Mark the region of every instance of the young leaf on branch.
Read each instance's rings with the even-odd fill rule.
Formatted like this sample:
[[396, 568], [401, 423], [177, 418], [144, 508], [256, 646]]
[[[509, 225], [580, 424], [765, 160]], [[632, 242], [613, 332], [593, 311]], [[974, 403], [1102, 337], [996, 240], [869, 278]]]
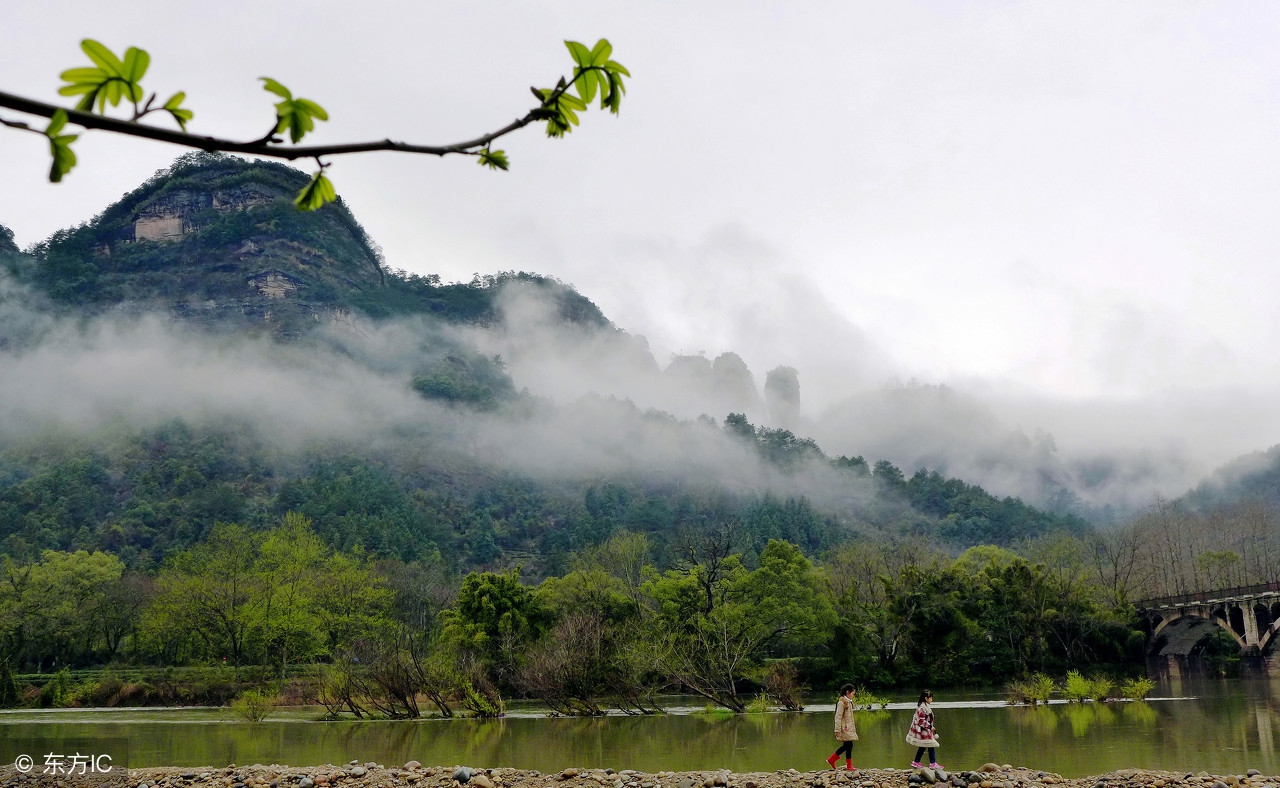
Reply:
[[70, 147], [71, 143], [77, 139], [79, 135], [63, 135], [59, 133], [67, 123], [67, 115], [65, 111], [59, 110], [54, 115], [44, 133], [50, 140], [51, 153], [53, 158], [50, 174], [50, 180], [55, 183], [61, 181], [63, 175], [70, 171], [76, 163], [76, 156]]
[[315, 102], [302, 98], [294, 98], [290, 90], [275, 80], [267, 77], [261, 77], [265, 90], [282, 97], [284, 100], [276, 104], [277, 118], [275, 133], [282, 133], [288, 131], [292, 143], [298, 144], [306, 133], [314, 130], [314, 119], [328, 121], [328, 113]]
[[492, 151], [488, 148], [484, 148], [479, 153], [478, 163], [493, 169], [508, 170], [510, 165], [504, 150], [494, 150]]

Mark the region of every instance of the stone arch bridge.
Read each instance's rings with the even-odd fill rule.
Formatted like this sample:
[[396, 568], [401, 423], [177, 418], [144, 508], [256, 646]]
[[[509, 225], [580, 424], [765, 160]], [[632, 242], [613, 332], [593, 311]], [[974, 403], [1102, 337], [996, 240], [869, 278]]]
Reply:
[[1148, 638], [1148, 657], [1158, 667], [1165, 666], [1170, 673], [1180, 673], [1187, 661], [1210, 636], [1219, 631], [1228, 633], [1239, 647], [1243, 657], [1265, 671], [1271, 667], [1273, 653], [1280, 636], [1280, 580], [1270, 583], [1145, 600], [1134, 603]]

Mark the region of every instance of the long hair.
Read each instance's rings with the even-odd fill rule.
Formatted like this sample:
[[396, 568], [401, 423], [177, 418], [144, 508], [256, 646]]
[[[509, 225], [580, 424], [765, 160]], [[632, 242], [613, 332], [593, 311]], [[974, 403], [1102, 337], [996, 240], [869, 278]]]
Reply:
[[932, 694], [930, 690], [926, 689], [921, 692], [917, 704], [918, 707], [924, 704], [927, 700], [932, 698]]

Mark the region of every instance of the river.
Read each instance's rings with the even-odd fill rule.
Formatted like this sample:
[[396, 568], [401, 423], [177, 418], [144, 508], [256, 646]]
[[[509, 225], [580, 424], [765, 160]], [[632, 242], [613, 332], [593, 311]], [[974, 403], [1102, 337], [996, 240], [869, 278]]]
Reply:
[[[261, 724], [240, 722], [226, 709], [135, 709], [0, 711], [0, 757], [11, 760], [20, 751], [104, 751], [131, 767], [276, 763], [302, 766], [360, 760], [393, 765], [416, 759], [425, 764], [536, 769], [549, 772], [570, 766], [646, 770], [728, 769], [734, 771], [826, 768], [823, 760], [834, 748], [831, 702], [814, 702], [802, 713], [728, 715], [699, 713], [682, 697], [667, 715], [589, 719], [548, 718], [517, 706], [507, 718], [400, 721], [317, 721], [317, 709], [279, 709]], [[1280, 710], [1280, 680], [1199, 680], [1160, 685], [1150, 701], [1051, 705], [1034, 708], [1006, 706], [996, 693], [937, 691], [934, 705], [941, 745], [939, 761], [950, 769], [972, 769], [988, 761], [1026, 766], [1076, 777], [1130, 767], [1241, 773], [1250, 768], [1280, 772], [1273, 712]], [[914, 750], [903, 741], [915, 703], [899, 695], [887, 710], [858, 713], [855, 765], [875, 768], [908, 766]]]

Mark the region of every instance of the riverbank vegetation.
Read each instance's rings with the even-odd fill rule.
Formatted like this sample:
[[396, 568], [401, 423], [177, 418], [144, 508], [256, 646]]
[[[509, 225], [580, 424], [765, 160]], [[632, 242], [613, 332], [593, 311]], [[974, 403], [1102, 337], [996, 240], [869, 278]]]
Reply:
[[[801, 708], [804, 690], [826, 690], [846, 681], [877, 687], [986, 683], [1085, 665], [1095, 676], [1135, 673], [1141, 664], [1143, 640], [1129, 607], [1111, 604], [1083, 541], [1063, 534], [1026, 543], [1017, 550], [975, 546], [953, 559], [921, 542], [850, 542], [808, 557], [798, 544], [770, 538], [757, 554], [743, 549], [752, 534], [731, 518], [684, 531], [669, 559], [659, 564], [647, 536], [623, 531], [570, 557], [565, 573], [526, 585], [519, 569], [458, 575], [437, 552], [410, 562], [330, 547], [305, 515], [289, 511], [268, 531], [218, 523], [201, 543], [177, 551], [153, 574], [127, 571], [121, 559], [108, 553], [46, 551], [34, 562], [2, 561], [1, 614], [9, 706], [228, 702], [248, 691], [320, 704], [332, 715], [415, 717], [428, 713], [498, 715], [511, 697], [534, 698], [559, 715], [598, 715], [611, 708], [638, 715], [659, 711], [658, 693], [681, 689], [730, 712], [744, 712], [757, 697], [773, 708]], [[105, 672], [73, 674], [70, 669], [105, 664], [115, 666]]]

